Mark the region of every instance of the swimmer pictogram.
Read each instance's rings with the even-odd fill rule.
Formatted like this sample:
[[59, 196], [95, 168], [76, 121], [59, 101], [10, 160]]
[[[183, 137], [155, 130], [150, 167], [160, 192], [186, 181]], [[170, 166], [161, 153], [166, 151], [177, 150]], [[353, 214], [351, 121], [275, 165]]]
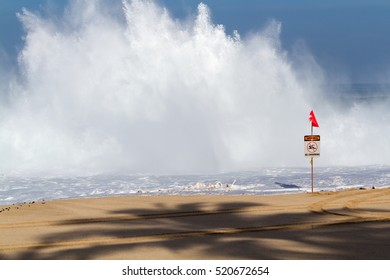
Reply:
[[318, 151], [318, 146], [316, 142], [309, 142], [307, 145], [307, 151], [310, 153], [316, 153], [317, 149]]

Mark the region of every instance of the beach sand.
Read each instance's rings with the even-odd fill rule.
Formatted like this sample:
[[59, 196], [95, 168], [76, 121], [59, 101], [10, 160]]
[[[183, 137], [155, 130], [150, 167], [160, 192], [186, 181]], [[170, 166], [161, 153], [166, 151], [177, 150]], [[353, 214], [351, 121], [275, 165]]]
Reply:
[[0, 207], [0, 259], [126, 259], [130, 260], [163, 259], [316, 259], [390, 259], [390, 188], [379, 189], [349, 190], [344, 191], [266, 196], [197, 195], [193, 196], [151, 196], [94, 198], [48, 201], [39, 201]]

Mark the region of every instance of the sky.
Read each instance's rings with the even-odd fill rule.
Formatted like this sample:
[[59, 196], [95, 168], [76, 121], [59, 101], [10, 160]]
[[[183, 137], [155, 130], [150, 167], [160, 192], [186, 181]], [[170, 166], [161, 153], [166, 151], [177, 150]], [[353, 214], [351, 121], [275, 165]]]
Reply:
[[[367, 83], [387, 80], [390, 70], [390, 1], [384, 0], [330, 0], [326, 1], [304, 0], [289, 1], [285, 0], [202, 0], [211, 8], [213, 23], [224, 25], [228, 34], [236, 30], [244, 37], [260, 30], [272, 19], [282, 22], [282, 30], [281, 39], [283, 48], [287, 51], [292, 51], [299, 41], [304, 44], [330, 78], [336, 79], [342, 75], [346, 81], [358, 83]], [[23, 47], [23, 29], [16, 15], [23, 7], [42, 14], [49, 13], [61, 13], [69, 0], [0, 0], [0, 58], [3, 64], [10, 64], [15, 63], [18, 51]], [[167, 8], [175, 18], [183, 19], [196, 13], [196, 8], [201, 0], [156, 0]]]

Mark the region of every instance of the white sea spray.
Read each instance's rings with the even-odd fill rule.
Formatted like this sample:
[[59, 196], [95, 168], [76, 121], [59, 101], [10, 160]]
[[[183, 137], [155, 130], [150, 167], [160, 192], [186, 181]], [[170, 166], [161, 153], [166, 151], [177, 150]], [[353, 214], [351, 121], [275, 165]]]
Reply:
[[308, 114], [311, 109], [315, 110], [320, 127], [317, 131], [321, 136], [321, 158], [315, 162], [323, 166], [383, 164], [390, 164], [390, 147], [389, 142], [390, 120], [389, 102], [352, 103], [348, 108], [336, 105], [318, 85], [327, 83], [313, 56], [297, 44], [298, 51], [290, 53], [284, 49], [280, 37], [283, 25], [275, 20], [254, 34], [242, 37], [238, 32], [227, 34], [222, 25], [213, 23], [211, 13], [206, 5], [199, 4], [197, 16], [184, 20], [174, 19], [167, 10], [152, 1], [125, 1], [110, 8], [108, 1], [98, 0], [91, 1], [73, 0], [61, 16], [41, 15], [24, 10], [19, 16], [25, 30], [24, 46], [20, 52], [18, 70], [7, 82], [7, 102], [2, 102], [0, 114], [0, 172], [7, 174], [85, 174], [137, 172], [160, 173], [187, 173], [243, 170], [265, 166], [303, 166], [308, 164], [303, 155], [303, 135], [309, 133]]

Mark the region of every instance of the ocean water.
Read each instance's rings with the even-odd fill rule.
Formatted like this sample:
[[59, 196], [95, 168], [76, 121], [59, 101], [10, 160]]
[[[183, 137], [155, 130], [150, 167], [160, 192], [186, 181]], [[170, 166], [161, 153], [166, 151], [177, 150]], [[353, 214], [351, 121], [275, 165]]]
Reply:
[[112, 195], [220, 193], [249, 193], [264, 194], [307, 191], [310, 187], [309, 162], [303, 155], [303, 135], [311, 133], [307, 115], [313, 108], [320, 126], [314, 132], [321, 135], [321, 156], [316, 162], [318, 187], [325, 190], [349, 187], [386, 185], [390, 163], [390, 87], [383, 83], [355, 84], [330, 82], [325, 72], [303, 44], [298, 44], [292, 49], [285, 49], [280, 37], [284, 24], [273, 19], [259, 31], [250, 34], [227, 33], [222, 23], [213, 22], [212, 13], [206, 5], [199, 4], [198, 11], [184, 19], [174, 18], [167, 9], [152, 1], [129, 0], [119, 1], [95, 0], [72, 0], [62, 14], [35, 13], [23, 9], [18, 16], [25, 30], [24, 43], [18, 54], [18, 63], [11, 72], [0, 62], [0, 88], [0, 197], [0, 203], [11, 203], [29, 200]]
[[[216, 174], [178, 175], [152, 175], [146, 174], [124, 175], [99, 175], [79, 177], [68, 177], [50, 176], [46, 177], [0, 176], [0, 205], [46, 200], [93, 197], [122, 196], [186, 195], [212, 194], [217, 195], [267, 195], [301, 193], [311, 192], [311, 177], [310, 168], [267, 168], [255, 171], [233, 172]], [[349, 167], [315, 168], [315, 191], [334, 191], [355, 188], [390, 187], [390, 167], [382, 166], [367, 166], [365, 167]]]

